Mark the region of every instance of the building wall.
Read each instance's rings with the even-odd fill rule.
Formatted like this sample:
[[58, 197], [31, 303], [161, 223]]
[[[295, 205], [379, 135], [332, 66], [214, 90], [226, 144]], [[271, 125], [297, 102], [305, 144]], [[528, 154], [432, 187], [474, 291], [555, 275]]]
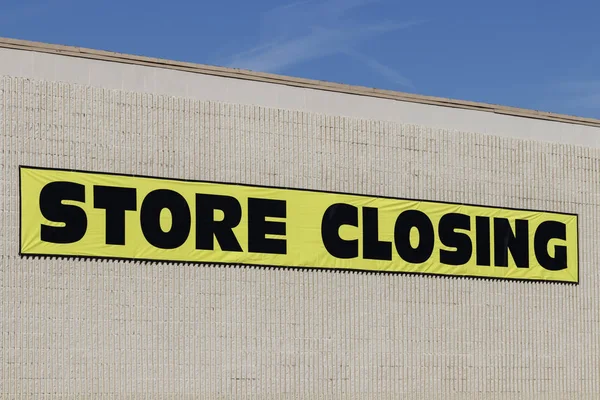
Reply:
[[[226, 103], [43, 80], [4, 76], [0, 81], [0, 257], [0, 392], [10, 398], [19, 394], [41, 397], [132, 394], [145, 399], [150, 392], [164, 397], [251, 398], [591, 399], [600, 397], [600, 274], [598, 263], [600, 184], [600, 152], [599, 148], [465, 132], [398, 122], [391, 116], [377, 120], [261, 106]], [[426, 276], [283, 269], [19, 257], [18, 165], [26, 165], [270, 185], [576, 213], [580, 215], [580, 285]], [[513, 118], [514, 135], [528, 136], [530, 120]], [[556, 123], [555, 132], [577, 135], [583, 127]]]
[[[498, 136], [538, 140], [600, 148], [600, 128], [589, 126], [559, 123], [535, 118], [516, 118], [510, 115], [481, 111], [338, 93], [279, 84], [272, 84], [256, 81], [194, 73], [171, 69], [167, 65], [163, 68], [52, 54], [3, 48], [0, 40], [0, 75], [30, 78], [48, 81], [62, 82], [136, 92], [237, 104], [245, 104], [366, 119], [427, 126], [432, 128], [482, 133]], [[122, 59], [115, 55], [114, 59]]]

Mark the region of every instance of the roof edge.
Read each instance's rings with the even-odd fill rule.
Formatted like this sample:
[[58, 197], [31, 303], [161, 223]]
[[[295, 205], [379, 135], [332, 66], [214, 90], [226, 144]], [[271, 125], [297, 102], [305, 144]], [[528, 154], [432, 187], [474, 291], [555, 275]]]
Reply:
[[600, 127], [600, 119], [581, 117], [485, 103], [406, 93], [402, 92], [336, 83], [246, 70], [162, 59], [72, 46], [51, 44], [46, 43], [0, 37], [0, 48], [5, 48], [54, 54], [66, 56], [113, 62], [169, 69], [201, 74], [290, 86], [378, 98], [461, 109], [465, 109], [528, 118], [596, 127]]

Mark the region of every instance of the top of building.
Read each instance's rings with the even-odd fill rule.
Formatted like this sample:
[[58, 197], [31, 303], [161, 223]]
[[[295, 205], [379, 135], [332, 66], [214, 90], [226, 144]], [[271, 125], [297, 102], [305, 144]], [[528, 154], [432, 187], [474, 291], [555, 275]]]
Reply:
[[0, 48], [5, 48], [46, 53], [104, 61], [168, 69], [215, 76], [246, 80], [341, 93], [407, 102], [478, 111], [566, 123], [600, 127], [600, 119], [580, 117], [555, 113], [477, 102], [458, 100], [429, 96], [329, 82], [232, 68], [214, 66], [134, 55], [70, 46], [50, 44], [30, 41], [6, 38], [0, 38]]

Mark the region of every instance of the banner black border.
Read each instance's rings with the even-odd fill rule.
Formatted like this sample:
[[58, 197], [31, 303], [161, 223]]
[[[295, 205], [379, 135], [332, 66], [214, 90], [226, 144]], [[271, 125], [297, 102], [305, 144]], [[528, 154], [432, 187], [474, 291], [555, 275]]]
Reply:
[[[109, 260], [156, 263], [234, 266], [287, 269], [312, 270], [382, 274], [401, 274], [456, 278], [489, 279], [493, 280], [548, 283], [558, 283], [572, 285], [580, 285], [580, 237], [579, 214], [533, 209], [510, 207], [502, 207], [445, 201], [428, 200], [376, 195], [351, 193], [324, 190], [241, 183], [161, 177], [144, 175], [80, 170], [76, 169], [44, 167], [23, 165], [18, 165], [19, 199], [19, 257], [50, 257], [55, 258]], [[101, 175], [170, 181], [189, 183], [200, 183], [259, 188], [308, 192], [395, 200], [476, 207], [493, 209], [534, 212], [576, 217], [577, 233], [577, 270], [578, 276], [576, 282], [557, 280], [531, 279], [503, 277], [483, 276], [460, 274], [443, 274], [423, 272], [372, 270], [366, 270], [350, 268], [343, 268], [269, 265], [259, 264], [203, 262], [195, 261], [165, 260], [117, 257], [50, 254], [22, 253], [22, 190], [21, 173], [22, 169], [68, 172]]]

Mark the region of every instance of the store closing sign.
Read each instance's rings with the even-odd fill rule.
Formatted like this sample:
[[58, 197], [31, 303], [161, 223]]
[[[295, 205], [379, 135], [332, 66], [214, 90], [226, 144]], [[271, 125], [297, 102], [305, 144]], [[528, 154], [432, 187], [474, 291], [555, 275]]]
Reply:
[[20, 167], [21, 223], [21, 254], [113, 258], [139, 260], [236, 264], [432, 274], [571, 282], [578, 282], [578, 244], [577, 215], [568, 214], [387, 198], [304, 190], [180, 180], [64, 170]]

